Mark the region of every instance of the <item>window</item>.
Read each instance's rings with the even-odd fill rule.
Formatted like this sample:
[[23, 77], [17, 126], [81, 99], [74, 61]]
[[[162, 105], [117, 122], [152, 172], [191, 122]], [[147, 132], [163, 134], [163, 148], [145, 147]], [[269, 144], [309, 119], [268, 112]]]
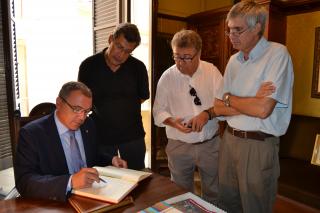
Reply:
[[16, 27], [18, 46], [19, 78], [20, 91], [21, 97], [16, 101], [20, 103], [20, 108], [22, 116], [27, 116], [32, 108], [36, 105], [43, 102], [54, 102], [61, 86], [65, 82], [77, 79], [78, 69], [82, 60], [91, 55], [93, 51], [92, 40], [92, 0], [31, 0], [25, 1], [19, 0], [15, 0], [17, 4]]

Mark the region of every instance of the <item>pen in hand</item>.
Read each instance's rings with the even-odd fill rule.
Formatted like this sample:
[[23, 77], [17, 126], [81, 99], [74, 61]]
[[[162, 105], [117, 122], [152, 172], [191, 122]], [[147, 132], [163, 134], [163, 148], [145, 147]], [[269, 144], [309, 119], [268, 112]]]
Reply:
[[103, 182], [103, 183], [107, 183], [105, 180], [99, 177], [99, 180]]

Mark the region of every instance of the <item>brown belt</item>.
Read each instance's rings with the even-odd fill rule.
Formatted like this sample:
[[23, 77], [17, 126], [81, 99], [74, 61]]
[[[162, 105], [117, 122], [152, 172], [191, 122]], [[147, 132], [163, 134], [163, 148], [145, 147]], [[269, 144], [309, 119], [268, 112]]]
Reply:
[[227, 128], [228, 132], [237, 137], [244, 138], [246, 138], [251, 139], [264, 141], [265, 139], [266, 138], [270, 137], [274, 137], [273, 135], [269, 134], [259, 131], [244, 131], [227, 126]]

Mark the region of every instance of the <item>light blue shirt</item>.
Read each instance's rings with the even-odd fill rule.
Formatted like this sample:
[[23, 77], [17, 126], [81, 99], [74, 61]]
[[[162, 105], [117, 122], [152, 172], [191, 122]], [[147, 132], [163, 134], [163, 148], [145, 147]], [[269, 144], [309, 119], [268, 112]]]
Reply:
[[[71, 157], [70, 146], [70, 139], [69, 130], [66, 126], [62, 124], [56, 114], [56, 112], [55, 110], [54, 118], [57, 128], [61, 143], [63, 147], [64, 152], [68, 167], [69, 173], [70, 174], [72, 175]], [[81, 157], [84, 163], [85, 167], [87, 167], [86, 160], [86, 158], [84, 148], [82, 137], [80, 129], [79, 129], [75, 131], [75, 137], [78, 143], [78, 144], [80, 151]], [[66, 192], [70, 191], [71, 189], [71, 177], [73, 176], [70, 176]]]
[[222, 99], [223, 94], [227, 92], [240, 97], [254, 97], [263, 82], [272, 81], [276, 88], [276, 91], [271, 95], [269, 97], [277, 101], [275, 108], [269, 117], [265, 119], [245, 115], [227, 116], [225, 117], [229, 125], [235, 128], [246, 131], [260, 131], [277, 136], [283, 135], [286, 131], [290, 121], [292, 109], [292, 91], [294, 75], [293, 74], [293, 67], [291, 59], [286, 47], [278, 43], [268, 41], [262, 37], [256, 45], [250, 52], [249, 58], [246, 62], [241, 51], [232, 56], [231, 57], [227, 65], [224, 77], [224, 87], [217, 98]]

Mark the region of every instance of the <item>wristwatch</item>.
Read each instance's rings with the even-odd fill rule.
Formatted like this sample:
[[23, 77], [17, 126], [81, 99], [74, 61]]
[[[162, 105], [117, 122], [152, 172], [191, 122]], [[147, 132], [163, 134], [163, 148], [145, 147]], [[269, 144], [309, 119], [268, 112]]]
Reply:
[[226, 107], [230, 107], [230, 95], [232, 94], [228, 93], [225, 93], [223, 96], [223, 100], [224, 104]]
[[209, 118], [207, 119], [210, 120], [212, 119], [212, 117], [209, 109], [203, 111], [207, 113]]

